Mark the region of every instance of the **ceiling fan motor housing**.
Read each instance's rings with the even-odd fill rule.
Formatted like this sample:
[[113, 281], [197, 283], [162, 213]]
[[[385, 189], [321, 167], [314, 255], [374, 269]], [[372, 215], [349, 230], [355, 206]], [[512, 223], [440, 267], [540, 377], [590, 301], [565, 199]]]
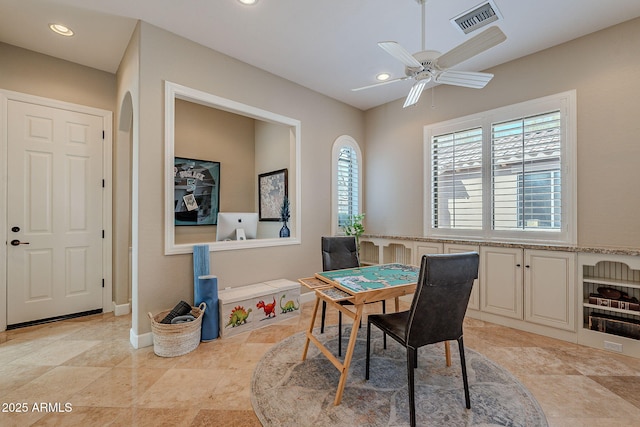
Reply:
[[405, 67], [405, 71], [406, 75], [414, 78], [417, 80], [421, 80], [432, 77], [435, 71], [439, 70], [436, 64], [435, 60], [440, 56], [440, 52], [431, 50], [416, 52], [413, 56], [422, 66], [421, 68], [413, 67]]

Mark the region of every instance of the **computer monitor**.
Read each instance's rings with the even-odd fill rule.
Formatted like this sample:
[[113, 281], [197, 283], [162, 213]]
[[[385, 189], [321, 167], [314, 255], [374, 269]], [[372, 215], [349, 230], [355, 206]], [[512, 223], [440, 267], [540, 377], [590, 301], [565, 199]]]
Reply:
[[218, 214], [216, 236], [216, 241], [255, 239], [257, 234], [258, 218], [258, 213], [240, 212], [219, 212]]

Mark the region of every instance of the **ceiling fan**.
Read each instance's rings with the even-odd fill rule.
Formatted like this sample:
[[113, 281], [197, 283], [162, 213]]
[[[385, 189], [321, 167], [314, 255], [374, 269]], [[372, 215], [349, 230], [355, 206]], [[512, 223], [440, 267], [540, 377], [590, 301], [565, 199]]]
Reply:
[[428, 0], [415, 0], [422, 5], [422, 51], [412, 55], [398, 43], [393, 41], [386, 41], [377, 43], [381, 48], [405, 65], [405, 77], [397, 78], [351, 90], [357, 91], [371, 88], [395, 82], [413, 79], [415, 81], [405, 101], [403, 108], [416, 104], [427, 83], [432, 82], [481, 89], [493, 78], [493, 74], [487, 73], [451, 70], [450, 68], [487, 50], [501, 43], [506, 40], [506, 35], [496, 26], [491, 27], [443, 54], [432, 50], [425, 50], [425, 29], [426, 25], [425, 12], [425, 5]]

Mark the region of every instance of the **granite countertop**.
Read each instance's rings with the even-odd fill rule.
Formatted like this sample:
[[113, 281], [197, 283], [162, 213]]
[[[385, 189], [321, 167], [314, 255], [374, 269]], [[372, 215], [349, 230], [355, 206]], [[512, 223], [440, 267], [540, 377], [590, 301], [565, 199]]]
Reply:
[[617, 255], [640, 256], [640, 248], [624, 248], [602, 247], [571, 246], [561, 245], [526, 243], [502, 242], [494, 241], [472, 240], [458, 240], [439, 238], [434, 238], [410, 236], [367, 235], [362, 235], [361, 239], [372, 239], [376, 238], [394, 240], [402, 240], [418, 242], [427, 242], [440, 243], [459, 244], [480, 245], [484, 246], [512, 248], [532, 249], [587, 253]]

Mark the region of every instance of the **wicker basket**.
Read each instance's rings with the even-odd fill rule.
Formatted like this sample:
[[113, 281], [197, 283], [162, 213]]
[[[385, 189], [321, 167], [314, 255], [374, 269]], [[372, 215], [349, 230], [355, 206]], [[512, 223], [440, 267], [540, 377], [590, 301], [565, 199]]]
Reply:
[[150, 313], [148, 313], [151, 323], [153, 337], [154, 353], [159, 356], [164, 357], [171, 357], [180, 356], [189, 353], [197, 348], [201, 339], [201, 328], [203, 315], [207, 305], [203, 302], [199, 307], [193, 307], [191, 313], [196, 318], [194, 321], [177, 324], [166, 324], [160, 323], [171, 310], [164, 311], [154, 316]]

